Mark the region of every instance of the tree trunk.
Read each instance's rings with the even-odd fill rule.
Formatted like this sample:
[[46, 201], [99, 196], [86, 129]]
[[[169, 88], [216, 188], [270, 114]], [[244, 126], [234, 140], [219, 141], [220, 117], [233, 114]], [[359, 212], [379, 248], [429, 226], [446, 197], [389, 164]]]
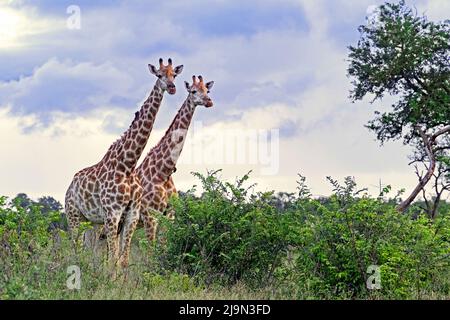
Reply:
[[416, 187], [412, 192], [409, 197], [400, 204], [397, 208], [398, 212], [403, 212], [409, 207], [416, 197], [429, 181], [433, 175], [436, 165], [436, 159], [435, 150], [433, 150], [433, 146], [437, 138], [442, 135], [450, 132], [450, 125], [447, 125], [436, 132], [430, 137], [419, 127], [416, 128], [422, 139], [424, 143], [426, 152], [430, 161], [430, 165], [425, 176], [421, 179]]
[[407, 199], [404, 200], [397, 208], [398, 211], [402, 213], [408, 208], [420, 192], [426, 185], [432, 177], [436, 166], [436, 160], [432, 145], [433, 145], [435, 137], [433, 140], [434, 134], [431, 139], [426, 135], [424, 131], [417, 127], [417, 130], [422, 138], [424, 143], [427, 154], [430, 161], [427, 172], [424, 177], [420, 179], [418, 184]]

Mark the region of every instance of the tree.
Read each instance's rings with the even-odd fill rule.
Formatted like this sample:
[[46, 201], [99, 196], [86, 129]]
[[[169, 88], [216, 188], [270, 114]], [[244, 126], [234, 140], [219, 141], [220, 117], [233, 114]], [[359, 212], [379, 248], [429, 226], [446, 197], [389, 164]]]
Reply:
[[[444, 162], [439, 162], [433, 176], [431, 188], [431, 195], [427, 194], [427, 189], [422, 189], [423, 204], [418, 202], [418, 207], [425, 211], [431, 219], [435, 219], [439, 208], [443, 202], [442, 201], [445, 193], [450, 192], [450, 167]], [[423, 178], [423, 174], [420, 170], [417, 164], [415, 164], [416, 172], [417, 177], [418, 175], [419, 181]], [[428, 165], [425, 161], [422, 165], [428, 171]]]
[[30, 207], [33, 203], [33, 201], [29, 198], [27, 194], [23, 193], [18, 193], [15, 198], [12, 199], [12, 201], [16, 203], [21, 207], [25, 209]]
[[[450, 193], [450, 151], [448, 147], [450, 144], [450, 136], [445, 136], [433, 147], [435, 167], [430, 179], [431, 185], [430, 189], [431, 193], [427, 194], [427, 190], [424, 188], [422, 189], [423, 205], [419, 205], [429, 216], [430, 218], [434, 219], [439, 211], [438, 209], [443, 203], [445, 195]], [[431, 172], [430, 167], [431, 162], [429, 160], [430, 156], [420, 148], [416, 146], [414, 154], [410, 157], [411, 159], [410, 165], [414, 165], [417, 177], [419, 178], [419, 182], [424, 180], [424, 175]], [[426, 169], [424, 174], [424, 171], [418, 168]]]
[[33, 208], [39, 207], [40, 214], [44, 216], [48, 216], [55, 212], [60, 212], [60, 220], [58, 221], [51, 222], [49, 226], [50, 229], [58, 229], [67, 230], [67, 222], [65, 216], [62, 212], [63, 207], [61, 203], [54, 198], [50, 196], [39, 197], [38, 201], [34, 201], [30, 199], [28, 195], [24, 193], [18, 193], [15, 198], [11, 201], [26, 210], [26, 212], [31, 213], [33, 212]]
[[52, 197], [50, 196], [46, 196], [39, 198], [37, 204], [41, 206], [42, 207], [41, 211], [44, 215], [45, 214], [52, 211], [61, 211], [63, 208], [61, 203]]
[[34, 203], [39, 206], [40, 206], [42, 215], [47, 215], [53, 212], [61, 212], [60, 215], [60, 219], [61, 220], [52, 222], [49, 227], [51, 230], [56, 229], [68, 230], [67, 227], [67, 222], [66, 217], [62, 212], [63, 207], [61, 203], [54, 198], [50, 196], [44, 196], [39, 198], [37, 202]]
[[417, 186], [411, 193], [397, 208], [401, 212], [405, 211], [432, 178], [436, 165], [440, 161], [439, 154], [450, 150], [450, 20], [439, 22], [429, 22], [426, 16], [420, 16], [406, 5], [404, 0], [396, 4], [386, 3], [378, 8], [374, 14], [367, 19], [367, 24], [359, 26], [360, 38], [356, 46], [350, 46], [348, 74], [352, 79], [353, 88], [350, 93], [350, 99], [354, 102], [369, 95], [373, 96], [372, 102], [383, 99], [388, 94], [396, 99], [387, 112], [375, 111], [375, 117], [365, 126], [376, 133], [377, 138], [382, 144], [390, 140], [403, 139], [403, 144], [413, 146], [415, 150], [414, 155], [419, 155], [428, 162], [427, 171], [420, 180]]

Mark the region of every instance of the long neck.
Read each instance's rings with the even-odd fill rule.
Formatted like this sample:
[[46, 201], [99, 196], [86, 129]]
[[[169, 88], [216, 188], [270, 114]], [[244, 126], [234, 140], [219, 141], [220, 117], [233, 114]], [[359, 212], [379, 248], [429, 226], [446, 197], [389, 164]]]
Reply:
[[102, 160], [102, 162], [111, 164], [116, 167], [117, 170], [128, 175], [133, 171], [146, 145], [148, 139], [152, 130], [156, 115], [162, 102], [163, 93], [158, 80], [152, 90], [149, 96], [145, 101], [139, 111], [135, 113], [135, 117], [127, 131], [123, 133], [121, 137], [109, 148], [108, 152]]
[[[179, 110], [165, 134], [158, 143], [147, 155], [142, 164], [141, 172], [156, 172], [156, 175], [162, 180], [167, 180], [174, 171], [184, 145], [189, 127], [195, 111], [195, 106], [192, 100], [188, 97]], [[151, 168], [155, 168], [152, 170], [146, 170]]]

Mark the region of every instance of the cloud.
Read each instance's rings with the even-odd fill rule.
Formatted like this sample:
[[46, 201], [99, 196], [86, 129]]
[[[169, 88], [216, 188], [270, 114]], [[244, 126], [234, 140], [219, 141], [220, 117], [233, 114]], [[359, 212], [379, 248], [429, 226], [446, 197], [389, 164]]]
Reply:
[[2, 166], [0, 170], [0, 194], [11, 196], [23, 191], [34, 197], [45, 195], [52, 195], [61, 201], [73, 175], [79, 170], [100, 160], [102, 155], [107, 149], [115, 136], [105, 134], [101, 128], [101, 120], [105, 115], [93, 115], [88, 118], [77, 117], [73, 118], [62, 116], [57, 118], [56, 124], [50, 128], [42, 128], [31, 135], [25, 135], [22, 131], [23, 124], [28, 125], [35, 122], [32, 116], [20, 117], [13, 116], [5, 109], [0, 109], [0, 139], [2, 159]]
[[52, 19], [40, 17], [35, 7], [23, 6], [22, 7], [14, 6], [14, 2], [8, 1], [8, 2], [0, 4], [0, 50], [5, 51], [10, 51], [23, 50], [30, 46], [30, 41], [43, 34], [50, 33], [63, 27], [63, 19]]
[[[31, 45], [25, 53], [16, 51], [15, 56], [24, 61], [20, 64], [5, 65], [5, 77], [10, 79], [0, 84], [0, 105], [10, 105], [14, 113], [35, 114], [47, 126], [53, 119], [52, 112], [84, 113], [94, 108], [116, 107], [127, 108], [141, 99], [148, 88], [148, 82], [143, 73], [148, 62], [155, 61], [161, 56], [165, 57], [172, 56], [174, 60], [189, 66], [184, 73], [196, 74], [201, 73], [219, 82], [221, 90], [215, 90], [216, 102], [221, 103], [243, 91], [254, 92], [259, 87], [268, 92], [264, 95], [251, 97], [257, 105], [266, 101], [277, 102], [277, 98], [269, 93], [277, 90], [277, 84], [287, 77], [285, 72], [291, 68], [285, 64], [280, 70], [280, 62], [294, 57], [295, 52], [299, 52], [297, 45], [290, 55], [278, 53], [273, 47], [287, 47], [290, 43], [294, 44], [300, 34], [292, 31], [302, 27], [301, 13], [290, 9], [293, 5], [276, 5], [268, 1], [253, 10], [239, 11], [236, 6], [218, 0], [214, 5], [204, 7], [199, 14], [194, 14], [196, 7], [182, 2], [162, 5], [155, 10], [141, 3], [92, 6], [84, 2], [79, 4], [82, 11], [82, 27], [80, 31], [61, 30], [35, 37], [33, 43], [41, 42], [46, 44], [42, 49]], [[48, 16], [66, 18], [63, 6], [42, 0], [37, 11]], [[216, 30], [218, 17], [233, 17], [237, 19], [236, 32], [221, 33]], [[278, 23], [283, 17], [296, 23]], [[25, 66], [30, 59], [33, 70], [26, 70]], [[251, 52], [262, 52], [255, 60]], [[279, 90], [279, 96], [289, 97], [283, 91]], [[184, 99], [176, 97], [176, 106]], [[0, 52], [6, 58], [12, 58], [6, 53]], [[51, 56], [50, 60], [45, 60], [44, 55]], [[218, 118], [224, 114], [220, 112], [214, 117]], [[280, 19], [267, 19], [274, 15]], [[238, 105], [244, 105], [245, 97]], [[32, 2], [23, 2], [29, 6]], [[251, 77], [245, 77], [251, 72]], [[240, 81], [237, 86], [237, 77]]]
[[69, 60], [63, 61], [52, 59], [43, 65], [35, 69], [32, 75], [4, 83], [0, 83], [0, 101], [6, 101], [14, 114], [24, 115], [29, 114], [36, 115], [45, 125], [53, 121], [52, 112], [65, 112], [69, 114], [78, 113], [85, 113], [97, 108], [125, 107], [135, 100], [130, 98], [133, 91], [133, 80], [122, 73], [109, 63], [98, 65], [90, 63], [75, 63]]
[[[0, 96], [3, 105], [11, 105], [14, 112], [39, 114], [41, 119], [46, 125], [52, 121], [52, 111], [85, 113], [93, 108], [117, 107], [126, 108], [136, 105], [148, 88], [148, 80], [142, 75], [149, 60], [157, 60], [158, 56], [172, 56], [176, 62], [185, 64], [184, 78], [200, 73], [209, 79], [215, 80], [217, 84], [212, 93], [218, 107], [216, 112], [207, 117], [215, 121], [227, 116], [230, 112], [275, 103], [295, 104], [298, 97], [296, 92], [314, 84], [317, 79], [326, 76], [322, 70], [326, 68], [333, 69], [332, 63], [343, 56], [334, 54], [336, 47], [313, 36], [291, 25], [274, 28], [262, 28], [246, 35], [227, 34], [219, 37], [187, 32], [172, 21], [161, 17], [144, 19], [133, 18], [131, 7], [85, 10], [81, 33], [69, 33], [66, 44], [77, 53], [82, 48], [93, 53], [88, 57], [85, 52], [80, 58], [89, 58], [90, 62], [78, 62], [74, 57], [69, 60], [57, 58], [46, 62], [29, 75], [1, 85]], [[165, 46], [160, 41], [173, 45], [174, 54], [163, 52]], [[179, 106], [184, 97], [179, 95], [171, 99]], [[162, 45], [158, 53], [151, 53], [153, 44]], [[108, 63], [98, 57], [104, 54], [107, 58]], [[111, 21], [118, 22], [111, 29]], [[163, 113], [164, 121], [170, 120]], [[261, 11], [266, 14], [269, 7]], [[146, 54], [145, 45], [150, 46]]]
[[450, 2], [445, 0], [429, 0], [427, 1], [420, 1], [417, 7], [419, 14], [424, 14], [430, 19], [436, 21], [442, 21], [450, 19]]

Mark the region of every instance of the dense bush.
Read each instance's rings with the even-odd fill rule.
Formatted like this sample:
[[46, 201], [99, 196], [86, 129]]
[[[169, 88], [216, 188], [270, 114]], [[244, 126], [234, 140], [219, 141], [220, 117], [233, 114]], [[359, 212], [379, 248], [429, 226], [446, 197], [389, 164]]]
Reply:
[[42, 206], [28, 202], [25, 203], [21, 197], [16, 198], [12, 201], [8, 202], [6, 197], [0, 197], [0, 268], [1, 272], [0, 279], [0, 298], [9, 298], [18, 297], [25, 298], [29, 297], [30, 292], [29, 281], [36, 281], [36, 275], [40, 270], [40, 264], [37, 263], [44, 251], [48, 250], [48, 245], [53, 242], [54, 238], [58, 233], [54, 230], [52, 233], [51, 228], [53, 223], [61, 220], [61, 213], [52, 211], [42, 212]]
[[176, 218], [174, 224], [166, 227], [167, 231], [166, 235], [167, 241], [157, 250], [162, 268], [190, 274], [209, 282], [214, 281], [229, 284], [242, 280], [252, 284], [259, 283], [267, 284], [273, 277], [275, 269], [282, 264], [287, 252], [287, 236], [290, 232], [289, 217], [278, 212], [270, 203], [272, 199], [271, 193], [259, 193], [251, 195], [248, 187], [244, 187], [248, 175], [237, 181], [236, 184], [224, 183], [217, 178], [218, 170], [205, 177], [196, 173], [202, 184], [203, 192], [201, 197], [194, 196], [195, 188], [180, 198], [171, 200], [176, 212]]
[[[171, 200], [177, 215], [174, 222], [165, 221], [162, 216], [158, 242], [148, 245], [143, 230], [138, 230], [135, 235], [128, 276], [113, 281], [101, 252], [94, 253], [70, 242], [65, 230], [61, 212], [23, 197], [12, 199], [0, 198], [0, 299], [79, 298], [261, 298], [308, 299], [379, 298], [421, 299], [450, 297], [450, 214], [447, 203], [443, 202], [438, 216], [433, 221], [413, 207], [409, 214], [399, 214], [395, 209], [398, 199], [385, 199], [388, 188], [377, 198], [370, 197], [362, 190], [358, 190], [352, 178], [346, 178], [343, 185], [329, 178], [335, 190], [331, 197], [312, 198], [304, 177], [300, 176], [297, 194], [253, 192], [246, 175], [233, 184], [220, 181], [218, 171], [205, 176], [196, 173], [204, 193], [196, 197], [195, 188]], [[71, 291], [66, 288], [67, 268], [71, 265], [78, 265], [82, 271], [82, 291]], [[381, 290], [368, 290], [366, 284], [371, 275], [367, 268], [372, 265], [378, 266], [381, 278]], [[52, 201], [44, 201], [56, 209]]]
[[[299, 182], [298, 194], [288, 204], [273, 206], [284, 202], [270, 193], [251, 194], [243, 185], [248, 175], [233, 185], [219, 181], [215, 172], [207, 177], [196, 174], [202, 183], [203, 195], [197, 198], [192, 191], [181, 198], [173, 200], [177, 215], [174, 225], [165, 225], [167, 241], [157, 250], [162, 269], [186, 273], [210, 282], [233, 283], [240, 280], [253, 285], [258, 284], [277, 283], [281, 291], [286, 290], [300, 298], [346, 297], [351, 298], [383, 297], [388, 298], [420, 298], [432, 291], [445, 296], [449, 295], [450, 220], [446, 214], [433, 221], [421, 214], [413, 218], [396, 212], [396, 199], [371, 198], [361, 190], [357, 190], [354, 180], [347, 177], [343, 186], [329, 178], [334, 187], [334, 194], [327, 199], [313, 200], [302, 176]], [[366, 285], [369, 276], [368, 267], [372, 265], [379, 267], [381, 275], [381, 290], [368, 290]], [[388, 187], [383, 192], [390, 192]]]
[[[319, 205], [321, 216], [310, 216], [301, 233], [301, 244], [297, 264], [299, 270], [313, 276], [307, 279], [314, 282], [319, 290], [328, 294], [357, 296], [368, 293], [365, 286], [368, 276], [366, 272], [369, 265], [378, 265], [381, 270], [383, 297], [419, 297], [428, 287], [441, 286], [445, 293], [448, 294], [448, 285], [449, 223], [448, 219], [443, 219], [437, 224], [433, 224], [424, 216], [412, 221], [409, 217], [399, 215], [393, 208], [387, 208], [377, 200], [369, 199], [362, 199], [348, 207], [345, 211], [333, 210]], [[446, 283], [439, 282], [444, 279]], [[381, 214], [380, 209], [384, 210]]]
[[31, 254], [36, 250], [46, 245], [52, 237], [52, 233], [49, 230], [52, 224], [61, 220], [61, 213], [57, 211], [50, 211], [42, 212], [42, 207], [36, 204], [29, 204], [25, 205], [17, 198], [8, 204], [6, 197], [0, 197], [0, 256], [11, 255], [26, 256]]
[[[122, 276], [114, 280], [103, 256], [86, 249], [75, 248], [64, 229], [65, 224], [59, 212], [49, 212], [46, 207], [31, 201], [23, 201], [26, 197], [16, 197], [12, 201], [0, 196], [0, 300], [7, 299], [175, 299], [259, 299], [268, 298], [269, 292], [252, 292], [242, 286], [204, 288], [186, 275], [171, 272], [163, 275], [153, 268], [147, 252], [141, 249], [139, 245], [133, 247], [133, 260], [126, 277]], [[69, 290], [66, 285], [68, 276], [67, 267], [77, 265], [81, 270], [81, 290]], [[136, 232], [138, 242], [146, 237], [142, 232]], [[56, 223], [63, 229], [54, 229]]]
[[[399, 214], [395, 207], [395, 202], [371, 198], [367, 195], [357, 196], [364, 190], [356, 191], [356, 185], [352, 179], [347, 178], [344, 187], [330, 179], [335, 188], [335, 193], [326, 205], [311, 199], [302, 199], [303, 204], [307, 203], [310, 208], [308, 211], [301, 211], [303, 223], [298, 233], [298, 247], [294, 277], [299, 276], [296, 281], [302, 286], [308, 284], [310, 290], [320, 297], [340, 296], [345, 297], [354, 297], [421, 298], [424, 293], [437, 291], [445, 295], [449, 295], [450, 275], [449, 271], [450, 253], [450, 222], [447, 216], [443, 216], [433, 222], [425, 215], [420, 215], [414, 219], [406, 215]], [[381, 290], [367, 290], [366, 282], [371, 274], [367, 272], [370, 265], [379, 266], [381, 278]], [[316, 209], [310, 210], [313, 205]]]

